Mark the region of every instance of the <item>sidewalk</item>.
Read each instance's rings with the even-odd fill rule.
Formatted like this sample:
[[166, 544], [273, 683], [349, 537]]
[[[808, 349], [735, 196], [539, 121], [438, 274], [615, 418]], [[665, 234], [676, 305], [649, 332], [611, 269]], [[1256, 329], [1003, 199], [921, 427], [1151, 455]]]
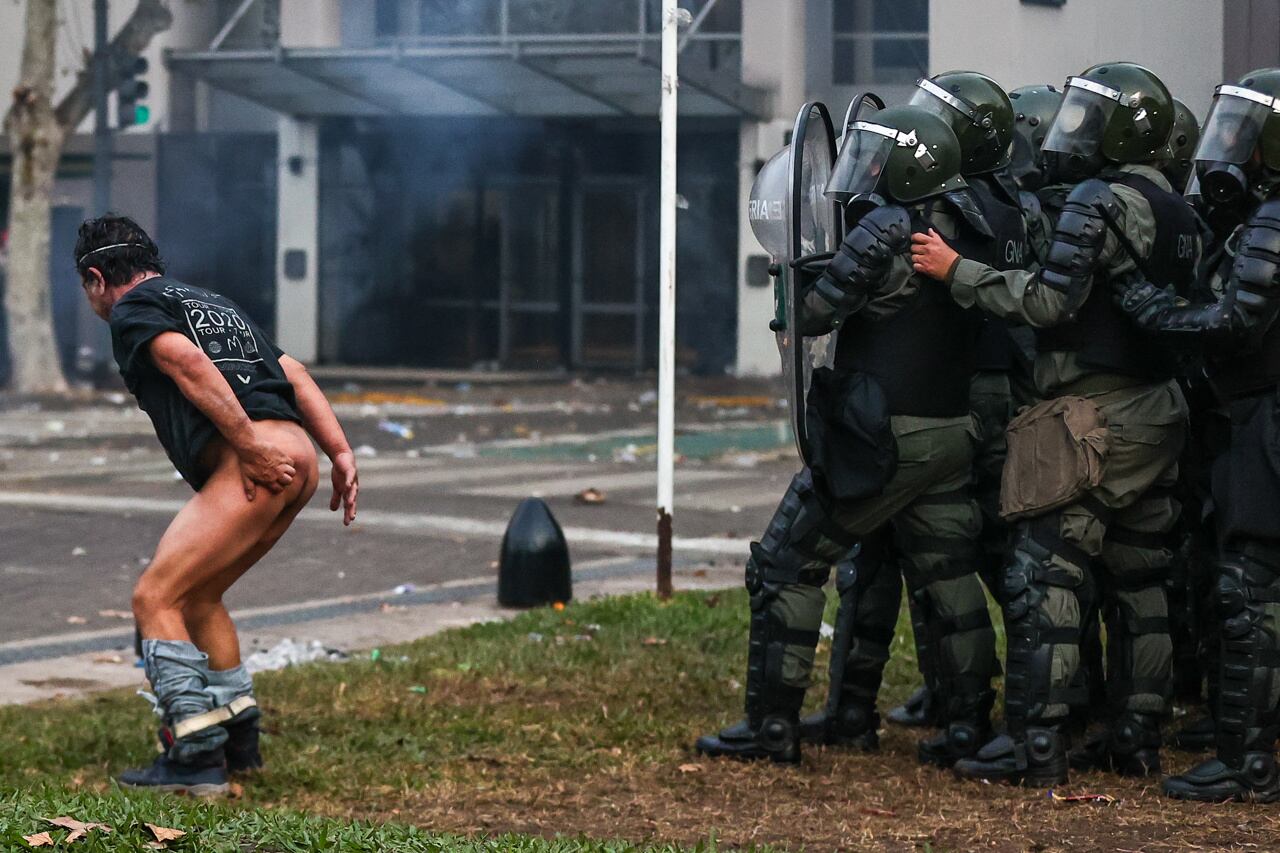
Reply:
[[[355, 656], [382, 646], [407, 642], [452, 628], [488, 621], [509, 619], [521, 612], [496, 606], [496, 583], [491, 577], [450, 581], [416, 589], [403, 595], [387, 592], [236, 612], [244, 656], [273, 647], [286, 637], [300, 642], [318, 640], [326, 647]], [[44, 643], [38, 638], [0, 645], [0, 656], [16, 662], [0, 665], [0, 705], [75, 698], [100, 690], [145, 686], [141, 668], [135, 667], [132, 628], [53, 638]], [[633, 594], [654, 589], [652, 560], [613, 558], [583, 564], [574, 572], [574, 596], [578, 601], [601, 596]], [[675, 587], [679, 590], [725, 588], [741, 584], [740, 568], [692, 563], [673, 569]]]

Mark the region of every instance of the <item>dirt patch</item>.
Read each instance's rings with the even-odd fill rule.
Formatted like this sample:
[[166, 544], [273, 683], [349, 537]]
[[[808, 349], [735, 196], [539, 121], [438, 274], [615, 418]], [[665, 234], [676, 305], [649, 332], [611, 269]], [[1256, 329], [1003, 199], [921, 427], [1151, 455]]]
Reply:
[[[1107, 793], [1118, 798], [1114, 805], [1053, 803], [1043, 791], [965, 782], [914, 762], [914, 733], [890, 730], [879, 754], [865, 755], [834, 749], [809, 749], [800, 768], [699, 759], [687, 754], [653, 766], [628, 763], [585, 775], [533, 780], [537, 768], [520, 770], [497, 763], [422, 792], [383, 792], [391, 801], [371, 810], [369, 802], [347, 804], [345, 816], [408, 821], [431, 829], [466, 834], [491, 834], [511, 831], [548, 837], [560, 835], [695, 844], [713, 835], [724, 848], [766, 845], [805, 850], [1052, 851], [1096, 851], [1274, 850], [1280, 847], [1280, 812], [1275, 807], [1248, 805], [1209, 806], [1171, 801], [1160, 795], [1158, 781], [1127, 780], [1100, 774], [1079, 774], [1059, 794]], [[1166, 757], [1178, 772], [1200, 757], [1175, 754]]]

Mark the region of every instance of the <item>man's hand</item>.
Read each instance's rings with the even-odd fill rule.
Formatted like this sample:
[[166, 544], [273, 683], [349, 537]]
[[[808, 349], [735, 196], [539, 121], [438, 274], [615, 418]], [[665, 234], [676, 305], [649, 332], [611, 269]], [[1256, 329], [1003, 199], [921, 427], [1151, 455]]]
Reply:
[[350, 450], [335, 455], [332, 459], [332, 475], [333, 494], [330, 501], [330, 511], [337, 511], [340, 505], [344, 508], [343, 520], [344, 526], [350, 525], [356, 516], [359, 487], [358, 474], [354, 455]]
[[263, 438], [255, 428], [253, 432], [253, 440], [242, 448], [237, 448], [243, 484], [247, 500], [251, 502], [255, 499], [257, 487], [261, 486], [273, 494], [279, 494], [291, 484], [296, 473], [293, 459], [280, 448]]
[[1160, 315], [1177, 304], [1173, 294], [1139, 278], [1129, 278], [1112, 283], [1112, 298], [1116, 305], [1141, 329], [1154, 330], [1159, 324]]
[[930, 229], [927, 234], [913, 233], [911, 250], [913, 268], [918, 273], [941, 282], [946, 282], [954, 266], [960, 259], [959, 254], [946, 243], [934, 229]]

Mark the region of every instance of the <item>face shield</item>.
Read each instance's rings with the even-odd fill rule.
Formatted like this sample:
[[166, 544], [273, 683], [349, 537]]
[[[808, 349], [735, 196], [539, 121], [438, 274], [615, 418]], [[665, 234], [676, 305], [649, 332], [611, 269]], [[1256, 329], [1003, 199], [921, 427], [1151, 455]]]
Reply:
[[895, 129], [869, 121], [858, 120], [846, 133], [836, 163], [826, 187], [826, 196], [843, 204], [864, 199], [874, 194], [884, 196], [883, 178], [891, 153], [896, 145], [916, 145], [914, 134], [902, 133]]
[[920, 78], [907, 105], [920, 107], [936, 115], [950, 124], [957, 113], [971, 124], [979, 125], [975, 119], [976, 111], [973, 105], [942, 88], [928, 78]]
[[1248, 176], [1264, 125], [1277, 106], [1275, 98], [1252, 90], [1236, 86], [1224, 85], [1217, 87], [1214, 100], [1195, 154], [1196, 172], [1205, 197], [1211, 204], [1222, 206], [1238, 204], [1245, 198], [1249, 188]]
[[1100, 151], [1105, 129], [1122, 96], [1121, 92], [1082, 78], [1072, 77], [1067, 81], [1064, 99], [1049, 129], [1042, 147], [1043, 151], [1091, 159]]

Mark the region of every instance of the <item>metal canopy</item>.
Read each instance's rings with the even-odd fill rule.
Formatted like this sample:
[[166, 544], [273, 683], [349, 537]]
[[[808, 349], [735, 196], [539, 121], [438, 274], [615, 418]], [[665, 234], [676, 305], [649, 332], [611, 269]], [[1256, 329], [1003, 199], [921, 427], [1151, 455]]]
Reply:
[[[470, 116], [585, 117], [630, 116], [656, 117], [659, 109], [661, 76], [657, 44], [643, 38], [596, 35], [577, 39], [547, 38], [512, 42], [364, 48], [292, 48], [168, 52], [165, 59], [172, 71], [188, 75], [282, 113], [303, 116]], [[704, 69], [695, 61], [682, 66], [679, 108], [683, 116], [763, 116], [763, 94], [741, 84], [738, 62], [706, 63]], [[711, 60], [727, 38], [701, 35]]]

